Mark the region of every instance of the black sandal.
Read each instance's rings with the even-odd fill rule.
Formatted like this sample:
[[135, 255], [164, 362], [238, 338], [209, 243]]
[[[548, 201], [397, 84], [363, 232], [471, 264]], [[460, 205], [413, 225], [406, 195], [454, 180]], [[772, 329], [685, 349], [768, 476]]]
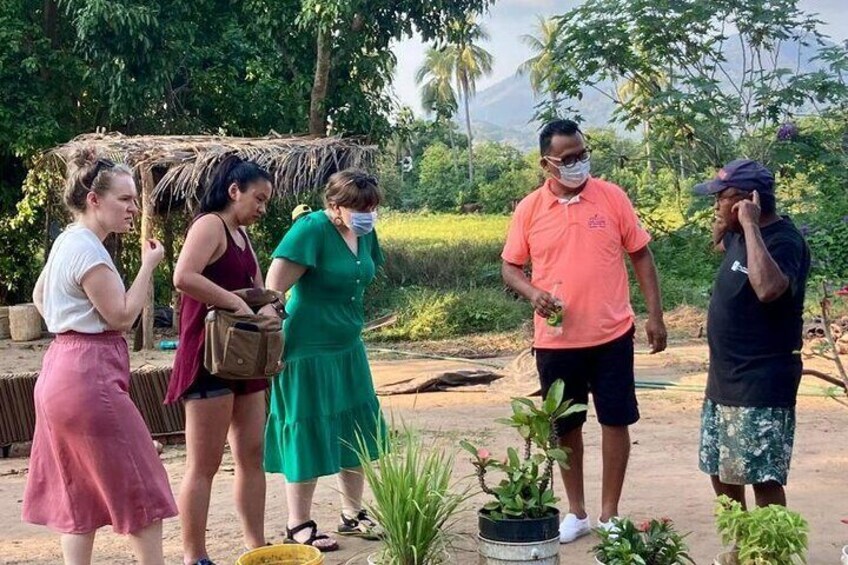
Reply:
[[370, 517], [365, 510], [360, 510], [355, 518], [349, 518], [343, 513], [341, 513], [341, 522], [338, 527], [337, 530], [340, 535], [363, 538], [367, 540], [376, 541], [381, 539], [383, 535], [383, 531], [379, 524]]
[[[289, 544], [295, 544], [306, 545], [314, 547], [323, 553], [335, 551], [339, 549], [338, 543], [327, 535], [318, 533], [317, 524], [312, 519], [293, 528], [286, 528], [286, 538], [284, 543]], [[300, 532], [307, 529], [311, 529], [311, 534], [309, 538], [303, 542], [298, 541], [293, 537]], [[316, 545], [315, 541], [330, 540], [332, 544], [322, 545]]]

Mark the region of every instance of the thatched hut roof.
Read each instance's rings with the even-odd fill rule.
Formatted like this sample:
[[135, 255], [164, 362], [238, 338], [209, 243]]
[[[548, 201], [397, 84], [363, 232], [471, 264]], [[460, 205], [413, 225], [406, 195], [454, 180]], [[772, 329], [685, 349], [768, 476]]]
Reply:
[[93, 146], [112, 160], [126, 163], [135, 171], [138, 178], [148, 171], [153, 175], [155, 186], [151, 195], [155, 210], [186, 206], [192, 209], [199, 200], [202, 190], [218, 162], [232, 154], [254, 161], [273, 174], [277, 197], [292, 196], [321, 187], [334, 172], [348, 167], [371, 168], [378, 148], [349, 139], [268, 136], [259, 138], [246, 138], [215, 136], [126, 136], [117, 133], [81, 135], [45, 153], [38, 166], [54, 168], [64, 174], [68, 160], [78, 148]]

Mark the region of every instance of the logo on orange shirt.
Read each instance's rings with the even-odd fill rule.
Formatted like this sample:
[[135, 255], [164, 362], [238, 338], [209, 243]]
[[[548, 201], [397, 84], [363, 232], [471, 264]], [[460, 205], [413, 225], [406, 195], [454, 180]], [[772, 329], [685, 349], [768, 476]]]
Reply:
[[588, 225], [590, 229], [601, 229], [606, 227], [606, 220], [604, 216], [600, 216], [599, 214], [595, 214], [595, 215], [588, 219]]

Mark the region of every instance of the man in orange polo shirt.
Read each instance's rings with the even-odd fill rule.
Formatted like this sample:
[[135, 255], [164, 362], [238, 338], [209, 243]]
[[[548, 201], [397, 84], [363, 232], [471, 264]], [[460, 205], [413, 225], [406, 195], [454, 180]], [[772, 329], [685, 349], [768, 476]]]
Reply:
[[[543, 185], [521, 201], [515, 211], [502, 257], [504, 282], [531, 302], [535, 309], [534, 349], [543, 395], [557, 378], [565, 382], [565, 397], [577, 403], [587, 403], [590, 390], [602, 431], [603, 482], [601, 511], [597, 527], [610, 529], [617, 512], [630, 451], [629, 426], [639, 419], [634, 380], [634, 314], [630, 303], [628, 276], [623, 256], [629, 255], [648, 308], [647, 336], [653, 353], [665, 350], [666, 338], [657, 273], [648, 245], [650, 237], [640, 224], [628, 196], [618, 186], [589, 176], [590, 155], [577, 124], [569, 120], [557, 120], [546, 125], [540, 133], [541, 165], [548, 177]], [[569, 470], [561, 469], [570, 509], [560, 526], [560, 541], [566, 544], [592, 531], [584, 500], [582, 427], [586, 420], [584, 412], [558, 421], [557, 430], [561, 445], [570, 449]], [[532, 266], [532, 278], [528, 280], [523, 270], [528, 263]]]

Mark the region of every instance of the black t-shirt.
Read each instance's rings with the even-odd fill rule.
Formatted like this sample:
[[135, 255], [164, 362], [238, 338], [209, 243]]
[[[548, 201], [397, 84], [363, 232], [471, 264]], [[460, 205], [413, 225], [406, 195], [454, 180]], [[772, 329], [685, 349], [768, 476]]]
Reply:
[[714, 285], [709, 308], [707, 331], [710, 355], [710, 363], [706, 397], [718, 403], [730, 406], [765, 407], [794, 407], [803, 364], [799, 352], [802, 344], [802, 319], [806, 283], [810, 268], [810, 252], [803, 237], [788, 217], [761, 229], [762, 237], [770, 255], [790, 281], [787, 291], [778, 299], [770, 303], [760, 302], [748, 279], [746, 243], [742, 233], [728, 233], [723, 240], [726, 252]]

